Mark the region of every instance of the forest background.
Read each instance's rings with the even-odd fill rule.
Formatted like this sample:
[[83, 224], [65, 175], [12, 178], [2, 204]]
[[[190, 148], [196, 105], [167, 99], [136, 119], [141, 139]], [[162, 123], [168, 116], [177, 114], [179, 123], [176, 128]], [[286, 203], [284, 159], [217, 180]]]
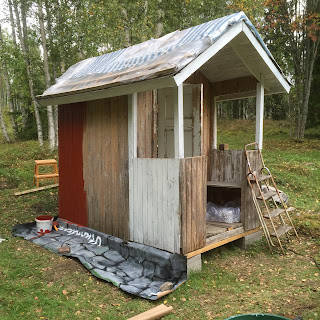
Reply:
[[[278, 120], [286, 119], [290, 122], [293, 139], [303, 141], [306, 127], [320, 127], [320, 61], [319, 52], [320, 30], [320, 0], [294, 0], [290, 1], [278, 0], [146, 0], [142, 1], [120, 0], [1, 0], [0, 37], [0, 124], [4, 142], [37, 139], [41, 148], [47, 139], [50, 150], [55, 149], [58, 144], [58, 125], [57, 106], [40, 107], [35, 99], [36, 95], [41, 94], [49, 87], [71, 66], [81, 60], [130, 46], [152, 38], [157, 38], [176, 30], [181, 30], [238, 11], [244, 11], [255, 26], [282, 69], [293, 84], [290, 94], [281, 94], [266, 97], [264, 118]], [[219, 118], [244, 119], [255, 119], [255, 98], [225, 102], [219, 105], [218, 114]]]

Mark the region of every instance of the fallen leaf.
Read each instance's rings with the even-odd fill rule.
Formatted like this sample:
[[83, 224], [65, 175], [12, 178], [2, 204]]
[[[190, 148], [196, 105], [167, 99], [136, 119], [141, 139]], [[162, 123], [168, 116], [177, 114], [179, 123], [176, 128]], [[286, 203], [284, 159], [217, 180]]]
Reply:
[[39, 298], [37, 296], [33, 299], [35, 300], [39, 300]]
[[65, 289], [62, 291], [63, 295], [67, 295], [68, 293]]

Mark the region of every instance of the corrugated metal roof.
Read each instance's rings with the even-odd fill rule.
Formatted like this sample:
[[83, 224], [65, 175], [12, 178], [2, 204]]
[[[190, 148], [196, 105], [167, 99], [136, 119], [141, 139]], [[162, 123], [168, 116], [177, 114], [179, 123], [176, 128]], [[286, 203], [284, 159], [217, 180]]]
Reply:
[[239, 12], [211, 21], [202, 24], [185, 30], [172, 32], [158, 39], [154, 39], [123, 49], [97, 57], [84, 60], [69, 68], [64, 75], [57, 79], [57, 83], [44, 92], [43, 96], [52, 95], [99, 87], [110, 84], [119, 84], [143, 80], [157, 77], [161, 75], [173, 74], [179, 71], [193, 60], [226, 32], [231, 27], [243, 21], [249, 26], [271, 59], [275, 62], [271, 54], [264, 44], [261, 38], [249, 20], [243, 12]]

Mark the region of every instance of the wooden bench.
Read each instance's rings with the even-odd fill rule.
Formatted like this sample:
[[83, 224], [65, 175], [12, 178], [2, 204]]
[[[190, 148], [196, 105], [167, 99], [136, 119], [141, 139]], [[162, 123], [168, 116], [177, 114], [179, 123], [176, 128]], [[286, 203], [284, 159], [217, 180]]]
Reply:
[[[35, 160], [34, 169], [34, 181], [33, 181], [37, 188], [39, 187], [39, 182], [40, 180], [49, 179], [54, 179], [56, 184], [57, 183], [58, 183], [59, 174], [58, 173], [57, 161], [54, 159], [49, 159], [45, 160]], [[39, 173], [39, 169], [41, 166], [45, 167], [43, 166], [51, 167], [52, 169], [52, 173]]]

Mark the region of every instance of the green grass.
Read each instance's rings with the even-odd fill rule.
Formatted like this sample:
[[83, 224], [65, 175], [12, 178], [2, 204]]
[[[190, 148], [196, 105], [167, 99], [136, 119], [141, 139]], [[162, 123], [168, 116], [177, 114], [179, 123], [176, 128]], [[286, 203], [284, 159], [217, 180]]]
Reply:
[[[304, 320], [316, 320], [320, 318], [319, 294], [320, 290], [320, 272], [309, 255], [320, 261], [319, 181], [320, 173], [320, 140], [313, 130], [303, 144], [296, 144], [289, 136], [290, 129], [285, 122], [266, 122], [265, 124], [264, 148], [263, 152], [266, 163], [271, 169], [279, 185], [290, 197], [290, 203], [299, 209], [300, 215], [295, 217], [302, 239], [302, 244], [291, 242], [288, 246], [303, 255], [298, 255], [290, 252], [285, 256], [269, 253], [266, 244], [262, 241], [253, 246], [247, 251], [243, 251], [233, 245], [224, 246], [202, 255], [203, 271], [192, 275], [189, 280], [173, 293], [155, 302], [148, 301], [125, 293], [114, 286], [92, 276], [78, 261], [62, 257], [29, 242], [11, 236], [11, 227], [16, 223], [30, 222], [41, 213], [58, 214], [58, 189], [52, 189], [17, 197], [13, 196], [14, 192], [32, 188], [33, 170], [33, 159], [58, 158], [49, 152], [39, 150], [36, 142], [32, 141], [0, 146], [0, 186], [10, 187], [0, 190], [0, 235], [8, 240], [0, 243], [0, 320], [59, 319], [125, 319], [163, 303], [173, 306], [174, 312], [165, 319], [214, 319], [221, 320], [234, 315], [248, 313], [271, 313], [285, 316], [291, 319], [298, 315], [302, 315]], [[254, 140], [254, 123], [249, 121], [231, 121], [226, 125], [219, 121], [219, 143], [228, 143], [231, 148], [242, 149], [244, 145]]]

